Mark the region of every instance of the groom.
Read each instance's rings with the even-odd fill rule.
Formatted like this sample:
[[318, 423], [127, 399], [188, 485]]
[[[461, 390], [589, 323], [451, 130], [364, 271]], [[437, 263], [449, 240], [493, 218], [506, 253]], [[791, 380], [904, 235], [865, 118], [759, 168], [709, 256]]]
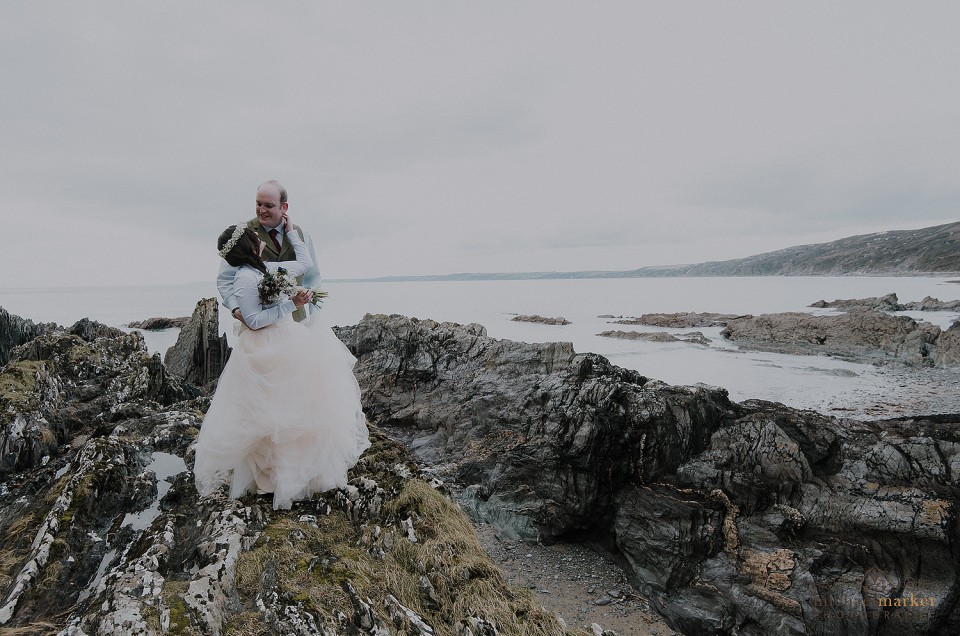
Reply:
[[[248, 226], [256, 232], [265, 245], [262, 256], [264, 261], [268, 262], [297, 260], [294, 251], [284, 236], [283, 227], [284, 221], [282, 217], [288, 208], [286, 189], [278, 181], [270, 180], [262, 184], [258, 189], [256, 195], [256, 217], [248, 222]], [[224, 304], [236, 319], [243, 321], [233, 290], [234, 275], [237, 269], [221, 260], [217, 281], [217, 287]], [[314, 263], [312, 269], [297, 279], [297, 284], [310, 289], [320, 287], [321, 278], [312, 238], [298, 226], [293, 226], [303, 240]], [[293, 312], [294, 319], [301, 322], [307, 315], [306, 307], [311, 306], [309, 303]]]

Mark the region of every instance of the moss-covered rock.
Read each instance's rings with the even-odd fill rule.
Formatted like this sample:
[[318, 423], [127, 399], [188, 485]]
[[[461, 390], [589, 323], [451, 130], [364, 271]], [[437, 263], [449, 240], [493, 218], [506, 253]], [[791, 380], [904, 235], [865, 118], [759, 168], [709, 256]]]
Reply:
[[[373, 429], [373, 445], [352, 470], [350, 486], [296, 504], [292, 511], [273, 511], [269, 495], [232, 501], [222, 491], [200, 499], [192, 480], [193, 446], [210, 399], [172, 378], [158, 357], [149, 355], [139, 337], [84, 321], [69, 329], [51, 329], [11, 349], [11, 361], [0, 374], [0, 402], [8, 416], [2, 432], [6, 472], [0, 475], [0, 628], [73, 635], [86, 634], [386, 634], [564, 634], [564, 627], [522, 590], [511, 589], [485, 554], [469, 522], [440, 484], [423, 475], [405, 448]], [[174, 456], [186, 462], [166, 475], [158, 458]]]

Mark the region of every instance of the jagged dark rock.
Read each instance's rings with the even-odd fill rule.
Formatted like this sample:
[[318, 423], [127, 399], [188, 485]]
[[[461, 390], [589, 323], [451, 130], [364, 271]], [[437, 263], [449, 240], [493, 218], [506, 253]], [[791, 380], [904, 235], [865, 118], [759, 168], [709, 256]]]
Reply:
[[[464, 326], [394, 316], [367, 317], [354, 329], [352, 344], [359, 361], [355, 369], [364, 391], [364, 408], [370, 418], [407, 435], [416, 454], [427, 461], [444, 463], [446, 476], [475, 487], [471, 494], [478, 514], [511, 520], [511, 535], [548, 541], [575, 531], [594, 527], [598, 519], [610, 516], [612, 501], [624, 483], [639, 474], [650, 480], [675, 471], [677, 466], [705, 448], [728, 403], [726, 391], [707, 387], [673, 387], [653, 382], [635, 372], [613, 366], [602, 356], [575, 353], [569, 343], [521, 344], [489, 338], [481, 325]], [[520, 506], [530, 514], [510, 514], [507, 508]]]
[[928, 296], [922, 300], [905, 303], [900, 303], [897, 294], [891, 293], [881, 297], [858, 299], [839, 299], [831, 301], [820, 300], [809, 306], [817, 308], [853, 309], [870, 309], [889, 312], [904, 311], [955, 311], [960, 310], [960, 300], [944, 301]]
[[198, 396], [199, 392], [167, 374], [163, 369], [158, 354], [150, 355], [139, 333], [128, 334], [84, 319], [69, 329], [53, 329], [11, 350], [9, 363], [0, 371], [0, 426], [0, 474], [37, 468], [75, 438], [79, 430], [92, 427], [99, 430], [112, 428], [114, 422], [142, 409], [144, 400], [165, 405]]
[[633, 318], [621, 319], [613, 321], [614, 324], [640, 325], [670, 328], [711, 327], [723, 327], [733, 319], [748, 318], [753, 316], [738, 314], [726, 314], [707, 312], [679, 312], [677, 313], [658, 313], [646, 314]]
[[678, 342], [680, 339], [666, 332], [661, 331], [657, 332], [625, 331], [621, 330], [607, 330], [596, 334], [597, 336], [629, 340], [642, 340], [652, 342]]
[[893, 316], [872, 309], [852, 308], [846, 314], [819, 316], [797, 312], [764, 315], [734, 320], [729, 323], [721, 334], [743, 348], [794, 354], [814, 355], [822, 354], [875, 363], [902, 363], [912, 366], [945, 365], [956, 356], [954, 340], [948, 338], [941, 341], [942, 330], [934, 324], [916, 321], [906, 316]]
[[[952, 633], [960, 629], [960, 568], [957, 523], [960, 456], [960, 415], [863, 423], [838, 419], [765, 402], [729, 403], [723, 391], [704, 387], [671, 387], [613, 366], [599, 356], [575, 353], [567, 343], [525, 344], [492, 339], [477, 325], [464, 326], [392, 316], [368, 316], [349, 332], [368, 414], [403, 437], [436, 474], [453, 477], [463, 488], [462, 499], [472, 514], [499, 527], [507, 535], [553, 540], [586, 535], [603, 538], [621, 554], [637, 588], [647, 594], [675, 629], [687, 634], [780, 633], [854, 634]], [[924, 610], [910, 608], [911, 599], [923, 598]]]
[[941, 332], [940, 336], [937, 341], [937, 346], [934, 361], [935, 366], [943, 367], [960, 365], [960, 321], [957, 321], [946, 330]]
[[[548, 541], [587, 537], [620, 554], [634, 584], [680, 632], [692, 634], [824, 633], [857, 634], [956, 633], [960, 628], [959, 556], [960, 415], [859, 422], [757, 401], [731, 403], [722, 388], [668, 386], [561, 343], [529, 344], [490, 339], [482, 328], [391, 316], [368, 316], [354, 327], [337, 330], [355, 351], [367, 415], [409, 444], [412, 454], [374, 428], [374, 444], [352, 473], [351, 485], [278, 513], [266, 497], [199, 499], [191, 481], [192, 447], [209, 400], [165, 372], [158, 357], [147, 354], [141, 337], [88, 323], [47, 332], [12, 349], [10, 362], [0, 372], [3, 471], [0, 475], [0, 626], [22, 628], [45, 623], [66, 636], [85, 634], [227, 633], [247, 629], [269, 634], [430, 633], [445, 634], [564, 633], [562, 626], [506, 586], [435, 477], [448, 477], [468, 509], [509, 534]], [[481, 593], [496, 600], [468, 613], [458, 600]]]
[[517, 315], [512, 318], [511, 321], [522, 322], [526, 322], [550, 325], [568, 325], [572, 323], [563, 317], [546, 317], [538, 315]]
[[162, 317], [156, 317], [128, 323], [126, 327], [147, 330], [163, 330], [173, 328], [181, 328], [186, 325], [191, 317], [178, 317], [174, 318]]
[[520, 590], [509, 589], [443, 484], [420, 471], [407, 450], [372, 428], [372, 445], [351, 473], [350, 485], [296, 505], [292, 511], [272, 511], [269, 497], [248, 496], [233, 502], [222, 492], [200, 499], [192, 481], [193, 448], [209, 399], [166, 372], [158, 355], [149, 356], [139, 332], [128, 334], [86, 320], [70, 329], [55, 328], [13, 348], [10, 362], [0, 372], [0, 425], [3, 467], [0, 482], [0, 633], [123, 636], [173, 634], [215, 635], [228, 633], [357, 635], [403, 632], [455, 636], [531, 633], [564, 636], [571, 633]]
[[222, 370], [229, 358], [230, 349], [225, 334], [219, 334], [219, 314], [218, 303], [214, 297], [199, 301], [191, 317], [181, 330], [176, 343], [167, 350], [163, 361], [170, 373], [192, 384], [209, 389], [214, 388]]
[[904, 311], [910, 310], [925, 311], [956, 311], [960, 310], [960, 300], [944, 301], [928, 296], [926, 296], [923, 300], [906, 303], [902, 305]]
[[10, 353], [13, 348], [31, 340], [43, 333], [56, 327], [53, 323], [37, 323], [12, 314], [0, 306], [0, 367], [7, 363]]
[[859, 299], [839, 299], [831, 301], [820, 300], [811, 304], [810, 307], [817, 308], [856, 309], [869, 309], [879, 311], [903, 311], [896, 293], [891, 293], [884, 296], [871, 298]]
[[675, 335], [670, 334], [666, 332], [649, 332], [614, 330], [607, 330], [596, 334], [598, 336], [629, 340], [641, 340], [653, 342], [689, 342], [708, 346], [711, 341], [700, 332], [693, 332]]

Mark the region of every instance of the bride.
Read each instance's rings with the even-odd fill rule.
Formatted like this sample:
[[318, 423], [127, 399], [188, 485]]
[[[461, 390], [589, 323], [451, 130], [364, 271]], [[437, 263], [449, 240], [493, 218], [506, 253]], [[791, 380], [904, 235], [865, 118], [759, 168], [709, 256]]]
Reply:
[[369, 446], [368, 433], [361, 407], [359, 386], [351, 370], [356, 360], [329, 328], [321, 325], [314, 312], [304, 323], [294, 322], [291, 312], [311, 301], [312, 290], [295, 290], [290, 297], [270, 297], [274, 287], [263, 283], [300, 275], [312, 266], [312, 259], [289, 218], [284, 214], [284, 233], [296, 253], [296, 261], [264, 263], [261, 256], [264, 245], [255, 232], [243, 223], [227, 228], [218, 239], [219, 254], [236, 270], [233, 288], [245, 325], [219, 380], [218, 386], [202, 425], [196, 447], [195, 482], [203, 497], [229, 482], [231, 499], [249, 492], [273, 493], [273, 509], [290, 509], [293, 501], [305, 499], [318, 492], [347, 485], [346, 472]]

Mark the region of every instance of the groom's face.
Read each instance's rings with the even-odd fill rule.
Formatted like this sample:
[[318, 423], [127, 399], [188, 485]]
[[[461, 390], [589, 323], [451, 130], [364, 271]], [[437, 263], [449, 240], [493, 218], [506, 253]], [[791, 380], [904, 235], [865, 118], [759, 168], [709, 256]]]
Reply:
[[282, 220], [282, 215], [287, 209], [287, 203], [280, 204], [280, 193], [278, 188], [271, 184], [265, 184], [257, 191], [256, 198], [256, 213], [261, 225], [267, 228], [273, 228], [278, 226]]

